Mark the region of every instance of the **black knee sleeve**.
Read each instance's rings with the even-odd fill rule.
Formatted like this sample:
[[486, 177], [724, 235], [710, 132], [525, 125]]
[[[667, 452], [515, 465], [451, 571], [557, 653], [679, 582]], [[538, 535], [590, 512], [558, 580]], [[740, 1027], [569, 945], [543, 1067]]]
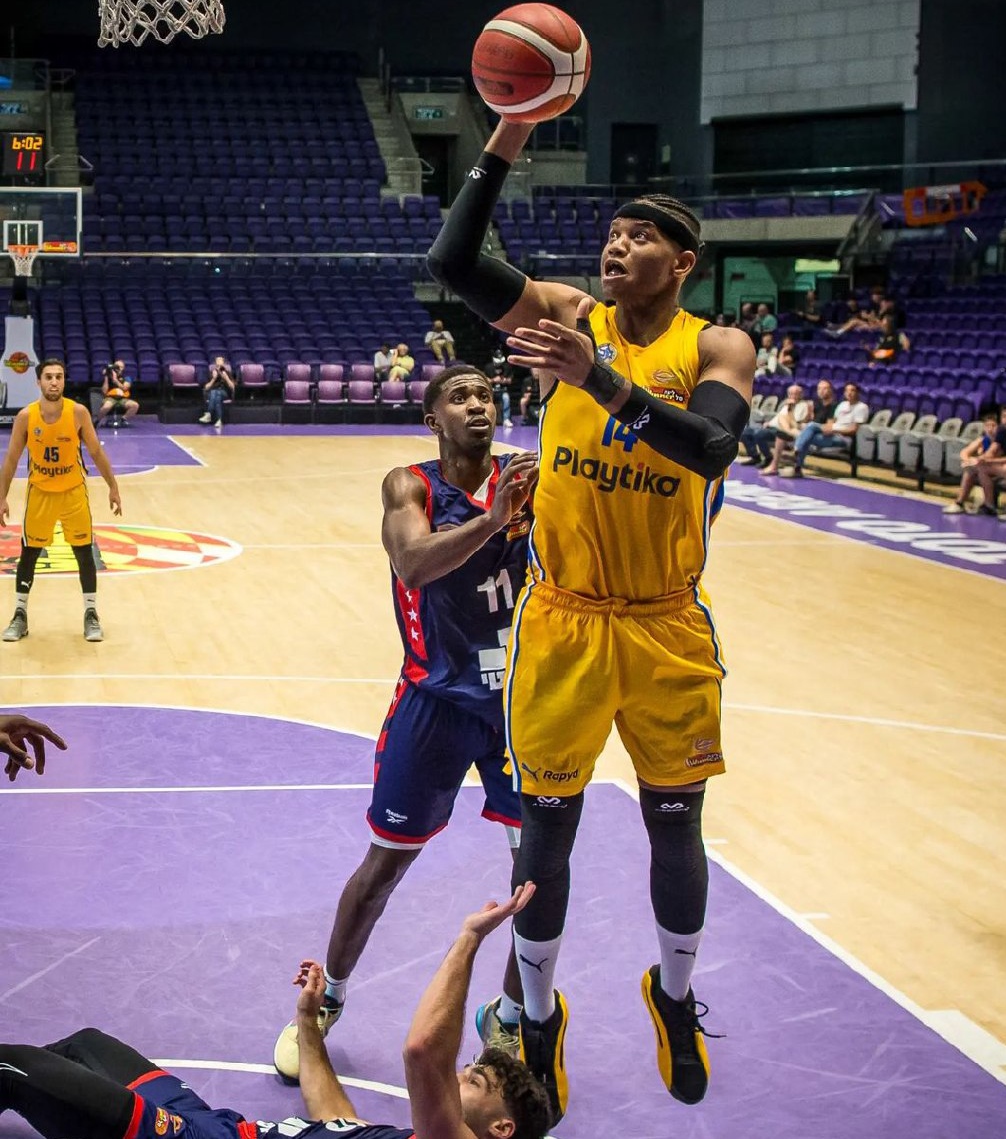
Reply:
[[521, 795], [521, 841], [514, 867], [512, 881], [514, 886], [530, 880], [536, 885], [536, 892], [530, 903], [514, 917], [514, 929], [521, 937], [536, 941], [552, 940], [562, 934], [569, 897], [570, 877], [569, 862], [583, 807], [583, 792], [567, 798]]
[[75, 545], [71, 547], [77, 560], [80, 584], [84, 593], [96, 593], [97, 581], [97, 569], [92, 544], [86, 545]]
[[705, 790], [687, 793], [661, 792], [640, 788], [640, 806], [651, 849], [650, 887], [654, 915], [659, 925], [670, 932], [681, 934], [696, 933], [703, 927], [708, 890], [708, 866], [702, 839], [701, 818]]
[[16, 570], [16, 591], [23, 593], [29, 592], [33, 583], [37, 561], [42, 551], [41, 548], [22, 545], [21, 553]]

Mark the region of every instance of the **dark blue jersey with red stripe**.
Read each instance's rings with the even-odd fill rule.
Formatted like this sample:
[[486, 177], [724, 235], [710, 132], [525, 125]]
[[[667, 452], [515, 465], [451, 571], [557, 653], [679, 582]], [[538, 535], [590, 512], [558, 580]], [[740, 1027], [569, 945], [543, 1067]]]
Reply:
[[294, 1117], [278, 1123], [257, 1122], [260, 1139], [329, 1139], [334, 1135], [346, 1139], [414, 1139], [414, 1131], [386, 1125], [378, 1125], [337, 1119], [326, 1122], [307, 1121]]
[[[525, 580], [531, 513], [528, 504], [459, 568], [419, 588], [408, 590], [392, 570], [392, 585], [396, 617], [405, 652], [403, 676], [414, 685], [444, 699], [461, 704], [502, 731], [503, 724], [502, 691], [506, 648], [514, 605]], [[437, 459], [409, 467], [427, 487], [427, 515], [434, 533], [457, 527], [483, 514], [491, 507], [500, 474], [514, 455], [495, 456], [483, 503], [446, 480]]]

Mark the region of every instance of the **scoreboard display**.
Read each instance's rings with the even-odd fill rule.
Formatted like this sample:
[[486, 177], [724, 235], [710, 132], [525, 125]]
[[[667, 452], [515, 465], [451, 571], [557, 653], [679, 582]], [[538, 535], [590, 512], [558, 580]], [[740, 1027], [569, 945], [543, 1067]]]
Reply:
[[45, 174], [45, 134], [39, 131], [3, 131], [2, 136], [2, 172], [4, 176], [10, 176], [31, 181], [43, 182]]

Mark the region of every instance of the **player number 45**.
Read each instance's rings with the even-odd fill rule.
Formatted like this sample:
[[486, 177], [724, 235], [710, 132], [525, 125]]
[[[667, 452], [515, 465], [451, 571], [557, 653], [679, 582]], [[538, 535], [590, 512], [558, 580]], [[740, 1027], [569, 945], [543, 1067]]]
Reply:
[[52, 446], [44, 448], [43, 458], [46, 463], [59, 463], [59, 446]]
[[616, 442], [622, 443], [625, 453], [630, 453], [638, 440], [636, 436], [626, 425], [621, 423], [613, 417], [609, 417], [602, 436], [602, 445], [611, 446]]

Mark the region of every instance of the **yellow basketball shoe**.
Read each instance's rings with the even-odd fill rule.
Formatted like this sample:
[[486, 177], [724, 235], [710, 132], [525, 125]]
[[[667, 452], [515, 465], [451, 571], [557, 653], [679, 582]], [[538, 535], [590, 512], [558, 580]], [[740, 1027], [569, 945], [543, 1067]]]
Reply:
[[700, 1102], [707, 1093], [710, 1067], [699, 1017], [707, 1011], [706, 1007], [696, 1002], [690, 988], [684, 1001], [675, 1001], [662, 990], [660, 983], [660, 965], [654, 965], [642, 977], [642, 996], [653, 1021], [656, 1037], [658, 1070], [671, 1095], [680, 1102], [691, 1105]]
[[551, 1126], [555, 1126], [564, 1116], [568, 1103], [568, 1081], [564, 1064], [564, 1043], [569, 1017], [566, 1000], [558, 990], [554, 990], [555, 1006], [553, 1013], [546, 1022], [540, 1023], [529, 1020], [525, 1012], [521, 1013], [519, 1025], [520, 1058], [543, 1084], [547, 1093], [552, 1113]]
[[[298, 1030], [296, 1019], [285, 1026], [277, 1039], [274, 1049], [274, 1065], [281, 1076], [292, 1081], [299, 1081], [299, 1057]], [[318, 1015], [318, 1026], [324, 1039], [341, 1016], [344, 1004], [333, 1007], [323, 1006]]]

